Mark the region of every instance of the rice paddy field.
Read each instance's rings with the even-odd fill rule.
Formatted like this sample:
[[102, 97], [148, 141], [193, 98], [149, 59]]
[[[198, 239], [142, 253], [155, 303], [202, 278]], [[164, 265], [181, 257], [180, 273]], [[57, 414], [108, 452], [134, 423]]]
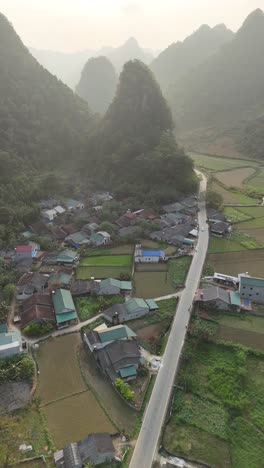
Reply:
[[245, 168], [234, 169], [236, 170], [224, 171], [215, 174], [216, 179], [221, 183], [228, 187], [231, 187], [240, 188], [243, 186], [243, 182], [249, 177], [253, 175], [255, 171], [256, 170], [251, 167], [243, 167]]
[[242, 204], [249, 205], [259, 203], [259, 200], [252, 197], [250, 197], [244, 194], [231, 191], [225, 188], [219, 184], [214, 180], [211, 185], [211, 190], [216, 192], [222, 195], [224, 203], [233, 204]]
[[90, 432], [100, 432], [104, 431], [111, 432], [115, 430], [112, 424], [102, 409], [91, 391], [87, 389], [86, 385], [83, 380], [80, 370], [77, 356], [82, 342], [79, 333], [61, 337], [41, 344], [36, 354], [37, 361], [40, 373], [37, 391], [37, 395], [41, 400], [41, 408], [46, 417], [47, 425], [56, 446], [59, 449], [70, 442], [78, 440], [86, 435]]
[[95, 256], [82, 258], [80, 262], [80, 266], [112, 266], [123, 267], [130, 266], [132, 263], [132, 256], [130, 255], [98, 255], [100, 256]]
[[237, 276], [239, 273], [246, 272], [253, 276], [264, 277], [264, 250], [245, 250], [242, 252], [239, 251], [230, 253], [228, 252], [216, 254], [210, 254], [208, 257], [208, 261], [213, 267], [216, 272], [231, 275]]
[[96, 266], [79, 266], [76, 271], [76, 278], [82, 280], [91, 279], [91, 277], [93, 277], [97, 279], [114, 278], [118, 279], [119, 278], [121, 274], [126, 274], [130, 275], [131, 273], [131, 267], [106, 266], [98, 266], [94, 265]]
[[259, 172], [254, 177], [250, 179], [249, 184], [250, 186], [259, 188], [263, 189], [264, 187], [264, 168], [261, 168]]

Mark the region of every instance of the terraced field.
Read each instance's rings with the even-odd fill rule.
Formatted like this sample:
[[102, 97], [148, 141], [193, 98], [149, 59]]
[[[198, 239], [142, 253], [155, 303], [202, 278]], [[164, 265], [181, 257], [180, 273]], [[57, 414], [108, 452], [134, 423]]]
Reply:
[[215, 172], [220, 171], [236, 168], [240, 168], [250, 166], [255, 167], [257, 163], [247, 160], [243, 160], [227, 158], [211, 156], [204, 155], [191, 153], [189, 155], [193, 160], [196, 166], [210, 170]]

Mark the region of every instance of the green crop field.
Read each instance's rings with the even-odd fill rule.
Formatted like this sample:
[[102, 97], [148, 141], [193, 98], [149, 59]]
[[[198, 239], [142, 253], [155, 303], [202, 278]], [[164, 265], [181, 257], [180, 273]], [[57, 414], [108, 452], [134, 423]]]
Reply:
[[263, 189], [264, 187], [264, 169], [262, 168], [256, 175], [256, 176], [251, 179], [250, 180], [248, 184], [252, 187], [254, 188], [255, 187]]
[[254, 216], [250, 216], [249, 213], [247, 214], [243, 212], [238, 208], [232, 207], [225, 207], [224, 209], [224, 213], [228, 220], [233, 223], [237, 223], [239, 222], [248, 220], [252, 218]]
[[249, 166], [253, 167], [257, 164], [251, 161], [234, 159], [203, 155], [190, 153], [190, 156], [193, 160], [195, 165], [200, 167], [214, 171], [214, 172], [219, 171], [226, 170], [234, 168], [240, 168]]
[[240, 207], [238, 208], [240, 212], [245, 214], [247, 216], [253, 218], [260, 218], [264, 217], [264, 206], [259, 206], [255, 207]]
[[252, 467], [257, 468], [263, 466], [264, 448], [264, 436], [263, 432], [264, 416], [263, 402], [264, 396], [264, 356], [258, 356], [233, 347], [204, 342], [199, 342], [189, 339], [185, 352], [185, 360], [178, 376], [171, 416], [165, 428], [163, 439], [164, 448], [176, 456], [181, 456], [213, 468], [227, 467], [242, 468]]
[[131, 274], [131, 266], [125, 266], [121, 267], [117, 266], [100, 266], [94, 265], [96, 266], [78, 266], [76, 273], [76, 278], [82, 280], [90, 279], [93, 277], [99, 279], [112, 278], [119, 279], [120, 275], [124, 274], [130, 276]]
[[99, 256], [95, 256], [82, 258], [80, 262], [80, 266], [130, 266], [132, 263], [132, 256], [130, 255], [101, 255]]
[[241, 245], [239, 241], [235, 240], [230, 240], [227, 238], [223, 238], [211, 237], [209, 245], [209, 254], [217, 253], [236, 252], [244, 250], [248, 250], [246, 248]]
[[225, 274], [230, 275], [236, 276], [240, 273], [247, 272], [251, 275], [254, 276], [264, 277], [264, 250], [245, 250], [241, 253], [240, 251], [228, 253], [210, 254], [208, 258], [208, 262], [213, 266], [214, 271]]
[[248, 221], [242, 222], [238, 226], [240, 230], [246, 229], [263, 228], [264, 228], [264, 216], [262, 217], [256, 218]]

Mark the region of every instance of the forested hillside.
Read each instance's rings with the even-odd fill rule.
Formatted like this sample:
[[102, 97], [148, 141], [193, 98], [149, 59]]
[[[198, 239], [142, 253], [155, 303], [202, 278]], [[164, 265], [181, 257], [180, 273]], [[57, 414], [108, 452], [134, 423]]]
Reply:
[[168, 86], [174, 83], [182, 75], [205, 61], [209, 57], [219, 50], [222, 45], [231, 40], [233, 36], [233, 32], [227, 29], [225, 25], [220, 24], [212, 28], [207, 25], [203, 25], [196, 31], [182, 42], [173, 43], [167, 48], [151, 63], [150, 67], [154, 73], [158, 82], [163, 89], [166, 90]]
[[[264, 13], [260, 10], [255, 10], [246, 20], [234, 37], [232, 41], [223, 46], [221, 50], [201, 65], [187, 74], [170, 89], [168, 96], [176, 123], [176, 127], [180, 132], [198, 130], [198, 139], [209, 133], [213, 130], [216, 134], [223, 129], [232, 128], [227, 134], [228, 138], [234, 139], [237, 146], [241, 144], [241, 130], [237, 132], [239, 141], [237, 141], [236, 128], [242, 128], [242, 139], [244, 130], [247, 126], [250, 132], [250, 123], [264, 114], [264, 57], [263, 53], [264, 43]], [[256, 150], [255, 155], [260, 152]]]
[[105, 57], [96, 57], [88, 60], [82, 72], [80, 81], [77, 86], [76, 89], [77, 94], [87, 102], [91, 110], [100, 114], [104, 114], [112, 101], [116, 92], [117, 80], [117, 75], [113, 66], [109, 60]]
[[133, 195], [142, 201], [147, 199], [152, 202], [160, 202], [174, 198], [178, 193], [194, 189], [193, 169], [191, 161], [177, 145], [173, 135], [173, 125], [171, 113], [158, 85], [151, 71], [141, 61], [136, 60], [126, 63], [122, 72], [115, 98], [98, 128], [90, 140], [89, 153], [93, 158], [93, 162], [88, 163], [89, 169], [101, 182], [103, 186], [115, 192], [118, 196], [125, 197]]
[[60, 82], [41, 66], [37, 62], [30, 54], [23, 44], [11, 25], [4, 16], [0, 14], [0, 149], [23, 158], [29, 159], [34, 163], [47, 167], [66, 164], [72, 157], [76, 159], [83, 149], [83, 144], [89, 131], [94, 123], [94, 118], [91, 114], [86, 103], [74, 95], [72, 91]]

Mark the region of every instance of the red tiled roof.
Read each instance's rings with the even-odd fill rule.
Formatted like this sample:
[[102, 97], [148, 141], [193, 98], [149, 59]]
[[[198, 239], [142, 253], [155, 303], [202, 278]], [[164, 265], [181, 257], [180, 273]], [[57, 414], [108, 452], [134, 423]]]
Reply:
[[32, 252], [34, 250], [34, 246], [32, 245], [21, 245], [16, 247], [16, 252], [21, 253], [28, 252]]

